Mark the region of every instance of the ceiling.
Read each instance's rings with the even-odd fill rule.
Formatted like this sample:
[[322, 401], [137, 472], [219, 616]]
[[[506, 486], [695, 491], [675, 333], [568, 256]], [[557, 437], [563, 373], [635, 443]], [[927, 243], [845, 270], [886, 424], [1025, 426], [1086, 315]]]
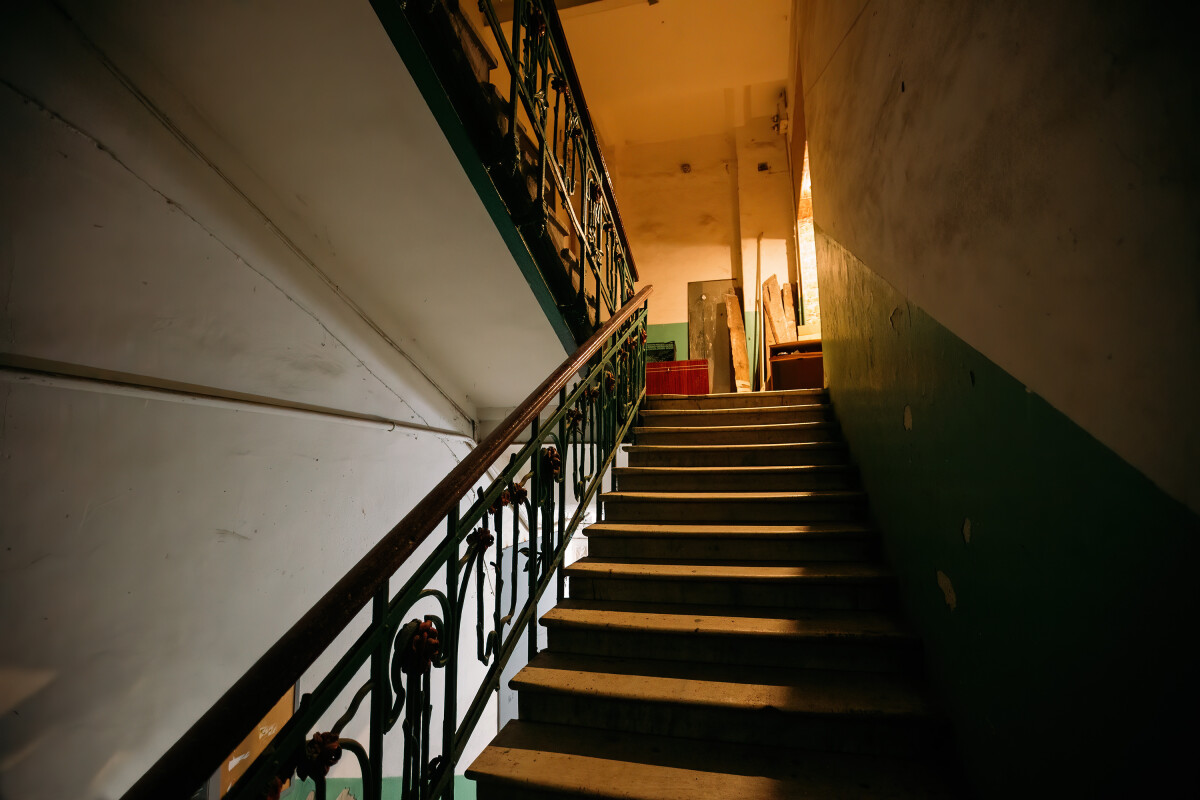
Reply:
[[775, 114], [777, 97], [787, 84], [791, 0], [591, 0], [559, 2], [561, 17], [592, 115], [606, 143], [613, 145], [666, 141], [729, 131], [751, 118]]
[[564, 350], [404, 65], [367, 2], [329, 2], [325, 0], [122, 0], [100, 4], [79, 0], [65, 0], [70, 14], [155, 103], [193, 126], [185, 131], [226, 174], [245, 177], [238, 184], [358, 306], [467, 411], [517, 405], [565, 356]]

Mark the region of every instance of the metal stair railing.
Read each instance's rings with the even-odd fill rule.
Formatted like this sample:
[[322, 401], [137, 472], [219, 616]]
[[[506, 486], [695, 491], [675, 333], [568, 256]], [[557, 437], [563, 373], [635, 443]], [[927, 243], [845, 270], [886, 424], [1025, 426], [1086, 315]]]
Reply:
[[[536, 604], [553, 581], [561, 598], [565, 550], [633, 423], [644, 396], [647, 285], [634, 295], [425, 497], [243, 675], [124, 795], [125, 800], [164, 800], [191, 797], [286, 692], [297, 683], [369, 603], [371, 623], [323, 678], [303, 696], [296, 712], [225, 796], [234, 800], [278, 797], [280, 786], [294, 775], [315, 781], [318, 799], [325, 797], [325, 774], [347, 752], [357, 761], [364, 787], [362, 800], [382, 800], [385, 750], [398, 746], [402, 753], [402, 798], [452, 798], [454, 769], [522, 635], [527, 633], [530, 657], [537, 653]], [[461, 715], [457, 707], [459, 659], [472, 657], [488, 667], [472, 701]], [[443, 522], [445, 535], [398, 592], [389, 592], [389, 580]], [[366, 665], [370, 677], [359, 685], [341, 717], [325, 732], [314, 728]], [[527, 429], [528, 440], [486, 488], [476, 488], [487, 471]], [[340, 735], [365, 708], [370, 722], [366, 744]], [[462, 630], [463, 611], [473, 582], [476, 596], [474, 647], [470, 647], [471, 632]], [[483, 585], [489, 566], [496, 576], [493, 608], [485, 608]], [[514, 549], [510, 564], [503, 560], [506, 516], [510, 521]], [[436, 699], [443, 732], [440, 743], [429, 740]], [[528, 545], [516, 550], [521, 511], [528, 525]], [[516, 583], [524, 572], [529, 594], [518, 608]], [[578, 506], [570, 518], [565, 515], [568, 486]], [[556, 397], [559, 405], [542, 421], [543, 412]], [[484, 564], [492, 546], [494, 561]]]
[[[523, 270], [533, 263], [538, 276], [531, 280], [535, 293], [547, 287], [578, 343], [633, 295], [637, 273], [596, 132], [553, 0], [508, 0], [512, 17], [502, 20], [494, 0], [466, 0], [479, 8], [483, 32], [477, 32], [457, 0], [370, 0], [375, 11], [497, 224], [512, 230], [506, 241]], [[507, 71], [506, 94], [481, 77], [483, 61]], [[490, 41], [496, 56], [482, 51], [482, 40]]]

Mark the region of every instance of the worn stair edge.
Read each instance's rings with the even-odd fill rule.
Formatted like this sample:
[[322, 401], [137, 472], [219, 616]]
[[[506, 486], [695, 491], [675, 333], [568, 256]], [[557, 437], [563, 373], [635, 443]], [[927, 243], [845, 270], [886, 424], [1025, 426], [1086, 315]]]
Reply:
[[584, 535], [589, 537], [615, 536], [626, 536], [636, 538], [667, 538], [688, 537], [785, 539], [790, 538], [805, 539], [877, 536], [874, 530], [870, 525], [853, 523], [819, 523], [796, 525], [679, 524], [625, 522], [606, 522], [593, 523], [584, 529]]
[[833, 406], [828, 403], [809, 403], [773, 406], [735, 407], [720, 407], [697, 409], [667, 409], [645, 408], [639, 412], [648, 417], [677, 416], [703, 418], [720, 418], [726, 416], [740, 416], [750, 414], [781, 415], [812, 413], [833, 413]]
[[[781, 616], [750, 615], [738, 612], [737, 608], [592, 602], [565, 600], [542, 617], [541, 624], [548, 628], [569, 628], [669, 635], [761, 638], [795, 641], [856, 641], [891, 642], [903, 645], [914, 645], [918, 640], [889, 615], [876, 612], [850, 611], [812, 611], [800, 613], [790, 609], [780, 610]], [[765, 613], [773, 609], [759, 609]]]
[[[679, 451], [684, 452], [709, 451], [737, 451], [742, 450], [750, 452], [798, 450], [802, 452], [828, 449], [848, 451], [848, 446], [844, 441], [832, 441], [767, 443], [712, 444], [690, 445], [627, 445], [624, 451], [628, 453], [647, 451]], [[684, 430], [692, 432], [693, 428], [683, 428]]]
[[948, 798], [953, 796], [944, 778], [927, 765], [905, 759], [849, 754], [814, 753], [792, 750], [605, 731], [512, 720], [466, 771], [467, 777], [478, 782], [480, 800], [513, 800], [517, 798], [598, 798], [608, 800], [776, 800], [780, 798], [845, 798], [849, 786], [859, 798]]
[[773, 583], [889, 583], [894, 580], [892, 573], [882, 565], [854, 562], [816, 562], [809, 564], [780, 565], [757, 562], [732, 563], [694, 562], [689, 563], [627, 559], [609, 559], [601, 560], [585, 557], [564, 568], [567, 577], [593, 578], [609, 578], [629, 580], [718, 581]]
[[536, 691], [593, 698], [755, 711], [768, 710], [803, 716], [851, 718], [936, 718], [935, 708], [912, 679], [903, 676], [820, 670], [796, 670], [774, 667], [673, 662], [556, 654], [543, 650], [511, 679], [510, 687], [519, 691]]
[[692, 435], [709, 434], [761, 433], [798, 431], [837, 430], [841, 426], [836, 422], [822, 421], [798, 422], [704, 426], [637, 426], [634, 433], [671, 434], [687, 434]]
[[710, 395], [648, 395], [644, 406], [649, 409], [745, 408], [765, 407], [796, 404], [829, 403], [828, 390], [798, 390]]
[[687, 505], [716, 503], [723, 504], [767, 504], [842, 503], [857, 504], [865, 502], [866, 494], [858, 490], [822, 490], [797, 492], [685, 492], [621, 491], [602, 493], [601, 500], [605, 503], [667, 503]]

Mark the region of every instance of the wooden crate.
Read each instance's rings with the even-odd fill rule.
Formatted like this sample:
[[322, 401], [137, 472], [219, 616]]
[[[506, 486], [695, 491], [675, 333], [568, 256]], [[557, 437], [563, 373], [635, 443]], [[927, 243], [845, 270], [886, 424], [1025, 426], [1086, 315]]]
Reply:
[[648, 395], [673, 394], [698, 395], [707, 394], [709, 385], [707, 360], [691, 360], [650, 363], [646, 364], [646, 391]]

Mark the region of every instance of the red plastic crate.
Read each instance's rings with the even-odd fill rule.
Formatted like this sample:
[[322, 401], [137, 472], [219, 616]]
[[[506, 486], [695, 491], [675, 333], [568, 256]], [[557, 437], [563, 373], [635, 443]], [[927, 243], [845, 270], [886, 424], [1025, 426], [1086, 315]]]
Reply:
[[651, 362], [646, 365], [646, 391], [648, 395], [671, 394], [698, 395], [707, 394], [709, 390], [708, 367], [708, 360], [685, 360], [686, 361]]

